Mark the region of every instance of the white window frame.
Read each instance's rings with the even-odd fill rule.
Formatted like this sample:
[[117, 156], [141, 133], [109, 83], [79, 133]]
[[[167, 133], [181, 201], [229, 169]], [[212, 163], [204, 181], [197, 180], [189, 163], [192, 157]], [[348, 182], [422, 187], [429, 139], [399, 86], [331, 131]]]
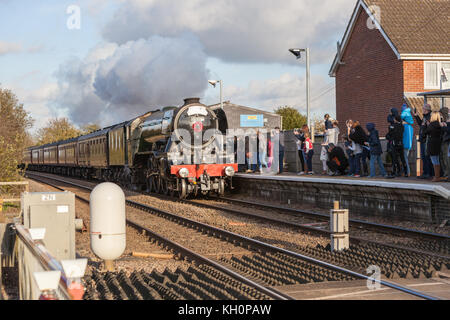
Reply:
[[[427, 90], [439, 90], [440, 88], [440, 81], [442, 66], [445, 63], [450, 63], [450, 61], [424, 61], [424, 89]], [[427, 68], [427, 64], [437, 64], [438, 69], [437, 70], [437, 86], [428, 86]], [[444, 89], [450, 86], [447, 82], [446, 84], [443, 84], [443, 89]], [[450, 74], [447, 74], [447, 76], [450, 81]]]

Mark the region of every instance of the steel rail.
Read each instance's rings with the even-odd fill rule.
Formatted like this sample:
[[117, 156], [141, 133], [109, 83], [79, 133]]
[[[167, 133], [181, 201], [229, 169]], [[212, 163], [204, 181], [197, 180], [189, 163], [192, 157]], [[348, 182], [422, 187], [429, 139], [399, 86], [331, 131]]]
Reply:
[[[444, 240], [450, 240], [450, 236], [442, 234], [433, 233], [416, 230], [395, 226], [375, 223], [356, 219], [349, 219], [350, 226], [358, 226], [374, 230], [380, 232], [379, 229], [383, 229], [392, 234], [394, 232], [398, 232], [412, 236], [419, 237], [425, 237], [430, 239], [443, 241]], [[223, 197], [222, 198], [214, 197], [211, 199], [221, 201], [221, 200], [244, 205], [248, 205], [257, 206], [263, 208], [268, 208], [279, 211], [286, 211], [284, 212], [295, 216], [299, 214], [306, 215], [325, 221], [329, 221], [329, 215], [321, 213], [298, 209], [276, 206], [268, 204], [264, 204], [248, 201]], [[309, 231], [318, 230], [319, 229], [298, 224], [297, 226]], [[189, 203], [196, 203], [189, 200], [182, 200], [172, 199], [174, 200]], [[53, 177], [47, 177], [64, 183], [64, 180]], [[83, 188], [87, 187], [71, 182], [77, 186]], [[222, 208], [222, 210], [234, 210], [230, 209]], [[281, 220], [280, 223], [284, 223]], [[326, 231], [322, 233], [326, 234]]]
[[138, 224], [129, 220], [127, 222], [136, 229], [140, 231], [145, 231], [147, 235], [150, 234], [152, 238], [155, 238], [167, 244], [171, 247], [178, 251], [182, 251], [184, 256], [190, 256], [193, 260], [207, 264], [228, 275], [239, 281], [248, 285], [255, 288], [261, 292], [277, 300], [294, 300], [293, 298], [274, 289], [270, 289], [255, 282], [239, 274], [228, 268], [193, 251], [181, 245], [158, 234], [145, 227]]
[[[278, 253], [283, 253], [287, 255], [307, 261], [314, 264], [319, 265], [332, 270], [347, 274], [360, 279], [373, 281], [383, 286], [389, 287], [395, 290], [400, 291], [427, 300], [442, 300], [440, 299], [429, 295], [397, 284], [392, 282], [373, 278], [350, 270], [342, 267], [338, 266], [307, 256], [281, 248], [241, 235], [225, 230], [196, 221], [156, 208], [130, 200], [126, 200], [126, 203], [130, 206], [149, 212], [153, 212], [162, 215], [173, 221], [178, 221], [194, 229], [203, 230], [220, 239], [222, 238], [217, 236], [220, 235], [230, 242], [232, 238], [234, 243], [238, 243], [242, 244], [246, 242], [260, 249], [267, 250]], [[67, 181], [60, 181], [62, 182], [71, 185], [79, 186], [85, 189], [91, 189], [91, 188]], [[48, 179], [54, 179], [46, 177]]]
[[166, 211], [126, 199], [127, 203], [135, 207], [139, 207], [147, 211], [152, 211], [165, 216], [171, 219], [179, 221], [197, 228], [202, 229], [213, 234], [216, 237], [215, 233], [234, 239], [238, 243], [246, 242], [263, 249], [279, 253], [280, 252], [290, 256], [304, 260], [314, 264], [320, 265], [329, 269], [350, 275], [354, 277], [377, 282], [382, 285], [428, 300], [440, 300], [440, 299], [423, 293], [418, 291], [407, 288], [389, 281], [375, 279], [365, 275], [310, 257], [278, 247], [241, 235], [225, 230], [196, 221], [176, 215]]
[[[395, 226], [376, 223], [355, 219], [349, 219], [350, 225], [357, 226], [361, 226], [367, 228], [380, 229], [384, 229], [391, 232], [398, 232], [411, 235], [411, 236], [424, 237], [430, 238], [436, 240], [450, 240], [450, 236], [442, 234], [427, 232], [416, 230]], [[237, 199], [223, 197], [221, 198], [217, 198], [217, 200], [222, 200], [243, 205], [247, 205], [258, 206], [264, 208], [268, 208], [279, 211], [285, 211], [289, 213], [296, 214], [308, 215], [320, 219], [325, 220], [329, 220], [329, 215], [310, 211], [277, 206], [266, 204], [256, 203], [254, 202]]]
[[[190, 257], [193, 260], [209, 265], [239, 281], [254, 288], [268, 296], [276, 300], [295, 300], [293, 298], [272, 288], [268, 288], [253, 281], [216, 262], [205, 257], [173, 241], [168, 239], [161, 235], [129, 219], [125, 219], [128, 225], [139, 231], [145, 231], [146, 235], [151, 235], [150, 237], [158, 239], [160, 241], [165, 243], [186, 257]], [[92, 190], [92, 188], [74, 183], [65, 181], [60, 181], [62, 182], [76, 186], [88, 190]], [[57, 189], [64, 191], [65, 189], [53, 184], [49, 182], [45, 182], [41, 180], [41, 181]], [[88, 204], [90, 201], [77, 195], [76, 198]], [[131, 202], [132, 207], [137, 207], [138, 203]], [[50, 180], [54, 178], [46, 177], [42, 177]], [[127, 203], [130, 200], [126, 200]]]
[[[244, 216], [285, 226], [287, 227], [300, 229], [305, 231], [308, 233], [312, 233], [329, 236], [333, 233], [329, 230], [317, 228], [309, 225], [305, 225], [293, 222], [286, 221], [276, 218], [272, 218], [248, 212], [242, 211], [236, 209], [220, 207], [215, 205], [202, 203], [198, 202], [194, 200], [176, 200], [181, 202], [215, 210], [219, 210], [230, 213], [235, 215]], [[423, 254], [431, 256], [438, 258], [446, 259], [450, 259], [450, 255], [443, 255], [438, 253], [421, 250], [400, 245], [390, 244], [368, 239], [358, 237], [350, 236], [350, 241], [355, 244], [366, 243], [376, 244], [395, 249], [400, 249], [419, 254]]]
[[[241, 215], [245, 215], [252, 218], [279, 224], [292, 228], [297, 228], [305, 231], [309, 233], [313, 233], [330, 236], [331, 231], [317, 228], [292, 222], [289, 222], [274, 218], [265, 217], [260, 215], [229, 208], [219, 207], [209, 204], [205, 204], [190, 200], [182, 200], [174, 199], [170, 197], [165, 197], [172, 201], [196, 205], [198, 206], [212, 208], [210, 209], [220, 210], [234, 214]], [[355, 244], [364, 243], [370, 243], [396, 249], [406, 250], [413, 253], [422, 254], [438, 258], [449, 259], [449, 255], [444, 255], [437, 253], [408, 247], [400, 245], [390, 244], [372, 240], [351, 236], [350, 241]], [[84, 189], [91, 190], [91, 188], [72, 182], [68, 182], [58, 178], [52, 177], [45, 177], [48, 179], [52, 179], [64, 183], [68, 183]], [[329, 221], [329, 216], [324, 214], [316, 213], [312, 213], [312, 214], [326, 217]], [[254, 204], [245, 202], [247, 201], [236, 200], [239, 203]], [[280, 209], [279, 207], [270, 206], [271, 208]], [[262, 204], [261, 205], [254, 203], [264, 208], [266, 206]], [[229, 197], [224, 199], [229, 200]], [[224, 198], [217, 198], [220, 200]], [[233, 201], [236, 199], [230, 199]]]

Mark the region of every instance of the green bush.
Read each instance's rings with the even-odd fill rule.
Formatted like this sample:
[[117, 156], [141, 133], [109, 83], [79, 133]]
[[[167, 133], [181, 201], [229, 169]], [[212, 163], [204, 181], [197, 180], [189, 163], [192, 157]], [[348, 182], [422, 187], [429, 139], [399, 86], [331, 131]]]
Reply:
[[17, 166], [22, 162], [23, 152], [27, 146], [29, 139], [27, 131], [32, 125], [33, 121], [29, 115], [24, 109], [22, 104], [20, 104], [14, 93], [10, 90], [0, 88], [0, 181], [14, 181], [20, 179], [19, 170]]

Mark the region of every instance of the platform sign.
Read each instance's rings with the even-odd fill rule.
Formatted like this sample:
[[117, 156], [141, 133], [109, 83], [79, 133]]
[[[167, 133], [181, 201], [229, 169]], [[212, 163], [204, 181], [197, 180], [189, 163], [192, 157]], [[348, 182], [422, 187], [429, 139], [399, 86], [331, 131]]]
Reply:
[[264, 127], [264, 116], [262, 115], [241, 115], [240, 118], [240, 126], [243, 128], [260, 128]]

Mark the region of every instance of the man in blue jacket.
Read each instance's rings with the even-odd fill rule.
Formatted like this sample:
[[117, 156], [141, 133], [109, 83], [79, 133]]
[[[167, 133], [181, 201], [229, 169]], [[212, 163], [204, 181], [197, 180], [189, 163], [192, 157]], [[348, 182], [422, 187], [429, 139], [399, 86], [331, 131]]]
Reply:
[[375, 123], [368, 123], [366, 127], [369, 132], [369, 138], [367, 144], [370, 148], [370, 156], [371, 154], [370, 163], [370, 178], [374, 178], [376, 173], [375, 166], [375, 162], [377, 162], [380, 169], [380, 172], [383, 177], [387, 176], [383, 163], [381, 155], [382, 155], [382, 149], [380, 140], [378, 132], [375, 128]]

